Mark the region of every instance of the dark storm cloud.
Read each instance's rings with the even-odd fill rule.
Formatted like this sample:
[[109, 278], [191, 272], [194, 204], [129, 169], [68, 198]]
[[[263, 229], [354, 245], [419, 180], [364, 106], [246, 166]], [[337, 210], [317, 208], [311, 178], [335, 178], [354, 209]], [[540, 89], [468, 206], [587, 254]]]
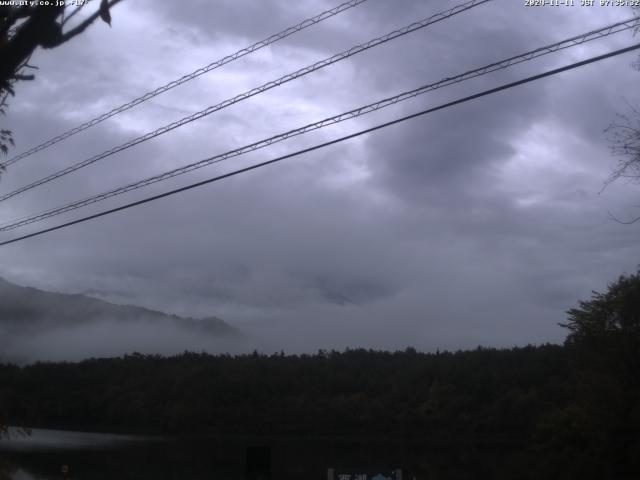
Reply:
[[[410, 344], [427, 349], [561, 341], [564, 311], [638, 262], [637, 226], [625, 227], [608, 219], [607, 210], [626, 212], [637, 196], [637, 186], [615, 185], [597, 195], [612, 163], [602, 131], [627, 101], [639, 101], [632, 88], [639, 74], [628, 67], [631, 57], [624, 57], [442, 111], [356, 140], [129, 211], [0, 249], [0, 274], [21, 283], [68, 292], [86, 292], [104, 299], [199, 317], [216, 315], [250, 333], [244, 348], [296, 351], [353, 346], [400, 349]], [[0, 205], [3, 221], [111, 188], [427, 83], [624, 18], [630, 12], [608, 9], [526, 9], [517, 2], [496, 1], [254, 98]], [[33, 58], [41, 68], [36, 81], [21, 86], [8, 118], [21, 147], [46, 139], [98, 113], [338, 3], [230, 2], [190, 2], [123, 2], [114, 13], [114, 28], [98, 25], [77, 42]], [[3, 192], [329, 55], [456, 4], [373, 0], [252, 56], [204, 76], [8, 169], [0, 183]], [[632, 41], [627, 33], [596, 46], [586, 46], [578, 53], [565, 52], [431, 94], [395, 108], [313, 134], [110, 201], [103, 206], [114, 206], [300, 148], [549, 68]], [[119, 344], [106, 324], [68, 337], [34, 338], [24, 348], [56, 358], [75, 341], [87, 346], [77, 354], [130, 351], [137, 341], [152, 351], [154, 342], [142, 342], [143, 332], [134, 332], [132, 342]], [[170, 332], [155, 340], [158, 350], [171, 351]], [[191, 340], [178, 339], [177, 352]]]
[[376, 173], [377, 180], [387, 185], [398, 195], [419, 200], [424, 199], [442, 206], [462, 199], [471, 200], [480, 193], [488, 190], [492, 175], [497, 165], [508, 160], [515, 152], [509, 141], [512, 136], [526, 128], [540, 113], [537, 93], [530, 90], [491, 99], [490, 108], [480, 100], [474, 103], [456, 107], [416, 121], [395, 132], [386, 132], [370, 140], [370, 147], [377, 158], [369, 164]]

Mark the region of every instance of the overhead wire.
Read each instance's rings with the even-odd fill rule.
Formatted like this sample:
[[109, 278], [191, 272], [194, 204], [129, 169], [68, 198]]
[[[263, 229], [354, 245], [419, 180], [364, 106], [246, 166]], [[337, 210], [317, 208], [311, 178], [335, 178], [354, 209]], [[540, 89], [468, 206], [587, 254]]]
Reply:
[[0, 166], [6, 167], [60, 142], [74, 135], [153, 98], [161, 94], [211, 71], [259, 50], [298, 32], [361, 4], [369, 0], [350, 0], [305, 20], [278, 33], [272, 35], [251, 45], [219, 59], [209, 64], [140, 96], [134, 99], [54, 137], [4, 162], [0, 163]]
[[21, 193], [32, 189], [92, 164], [117, 153], [186, 125], [239, 102], [343, 60], [367, 50], [421, 29], [493, 0], [472, 0], [408, 25], [384, 35], [355, 46], [342, 52], [271, 81], [200, 111], [152, 131], [127, 142], [65, 168], [8, 193], [0, 195], [0, 201], [4, 201]]
[[0, 242], [0, 246], [6, 245], [54, 231], [147, 203], [224, 179], [269, 165], [297, 156], [317, 150], [418, 117], [470, 101], [544, 78], [635, 50], [640, 49], [640, 43], [604, 54], [535, 75], [490, 89], [405, 116], [329, 141], [256, 164], [163, 193], [71, 221], [52, 227], [41, 230], [6, 241]]
[[0, 231], [6, 231], [43, 220], [147, 186], [213, 164], [248, 153], [305, 133], [367, 114], [431, 91], [503, 69], [561, 50], [633, 28], [640, 17], [636, 17], [619, 22], [591, 31], [496, 62], [407, 91], [303, 126], [243, 146], [208, 158], [95, 195], [61, 206], [0, 224]]

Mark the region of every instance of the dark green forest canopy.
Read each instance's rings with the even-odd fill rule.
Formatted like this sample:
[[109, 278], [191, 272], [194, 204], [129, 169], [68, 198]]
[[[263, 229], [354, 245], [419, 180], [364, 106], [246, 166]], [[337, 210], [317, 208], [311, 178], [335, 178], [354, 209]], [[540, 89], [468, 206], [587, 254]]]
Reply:
[[420, 435], [425, 428], [479, 434], [498, 431], [517, 435], [532, 426], [533, 416], [560, 403], [571, 394], [567, 389], [570, 373], [566, 350], [559, 346], [547, 345], [506, 350], [480, 349], [465, 352], [426, 354], [410, 349], [396, 353], [356, 350], [296, 356], [254, 354], [234, 357], [189, 353], [172, 357], [135, 354], [120, 358], [87, 360], [79, 363], [40, 363], [23, 367], [8, 365], [0, 367], [0, 388], [9, 417], [30, 425], [57, 426], [75, 426], [103, 429], [134, 429], [165, 432], [270, 433], [358, 434], [369, 432], [409, 435]]

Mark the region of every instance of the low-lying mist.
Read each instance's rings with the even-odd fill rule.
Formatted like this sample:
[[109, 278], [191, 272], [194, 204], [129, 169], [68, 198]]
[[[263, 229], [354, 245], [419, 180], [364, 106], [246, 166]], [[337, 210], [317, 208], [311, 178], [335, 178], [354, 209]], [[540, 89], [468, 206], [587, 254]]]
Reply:
[[66, 326], [45, 330], [9, 334], [6, 329], [0, 330], [0, 361], [24, 364], [36, 361], [77, 361], [88, 358], [110, 357], [133, 353], [170, 355], [188, 351], [205, 351], [211, 353], [236, 353], [244, 351], [247, 341], [242, 335], [212, 335], [174, 325], [167, 322], [157, 322], [153, 324], [146, 322], [136, 322], [126, 323], [119, 320], [103, 320], [85, 325]]

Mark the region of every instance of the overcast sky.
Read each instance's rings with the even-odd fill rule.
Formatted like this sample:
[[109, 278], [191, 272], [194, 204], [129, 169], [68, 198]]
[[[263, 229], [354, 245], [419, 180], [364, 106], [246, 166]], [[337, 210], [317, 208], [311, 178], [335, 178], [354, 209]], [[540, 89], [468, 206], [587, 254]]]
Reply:
[[[63, 292], [86, 293], [114, 302], [134, 304], [184, 315], [219, 317], [252, 334], [258, 349], [293, 351], [348, 347], [446, 349], [563, 341], [565, 311], [624, 272], [635, 273], [640, 257], [640, 224], [620, 225], [607, 212], [624, 219], [637, 215], [640, 186], [618, 182], [599, 193], [616, 161], [609, 153], [605, 128], [632, 105], [640, 107], [639, 73], [630, 66], [638, 54], [630, 53], [423, 117], [309, 154], [101, 219], [0, 248], [0, 275], [15, 283]], [[626, 7], [525, 7], [522, 0], [496, 0], [277, 88], [0, 204], [1, 223], [157, 173], [449, 76], [632, 16]], [[187, 1], [127, 0], [112, 9], [113, 28], [101, 22], [59, 49], [36, 52], [31, 63], [40, 67], [35, 81], [20, 83], [3, 124], [14, 130], [15, 154], [152, 89], [333, 6], [339, 1]], [[454, 1], [369, 0], [364, 4], [186, 84], [10, 167], [0, 180], [0, 191], [6, 192], [208, 106], [392, 30], [456, 5]], [[407, 101], [381, 112], [362, 117], [63, 216], [1, 235], [3, 240], [289, 152], [516, 79], [634, 43], [632, 33], [625, 32]]]

